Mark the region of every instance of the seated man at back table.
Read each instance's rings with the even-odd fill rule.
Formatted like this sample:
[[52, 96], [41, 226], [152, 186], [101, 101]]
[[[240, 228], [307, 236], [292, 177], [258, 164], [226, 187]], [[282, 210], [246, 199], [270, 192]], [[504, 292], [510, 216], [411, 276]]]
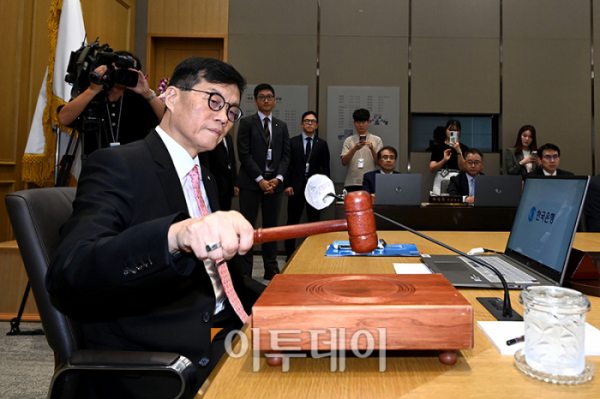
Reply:
[[548, 143], [538, 148], [537, 153], [541, 163], [541, 165], [535, 170], [526, 175], [526, 177], [535, 176], [571, 176], [575, 175], [571, 172], [559, 169], [560, 161], [560, 151], [559, 147], [550, 143]]
[[377, 154], [378, 164], [381, 169], [373, 171], [364, 174], [362, 189], [371, 194], [373, 202], [375, 202], [376, 184], [376, 174], [385, 174], [400, 173], [395, 170], [397, 157], [397, 153], [396, 149], [390, 146], [386, 146], [379, 150]]
[[483, 168], [483, 155], [479, 149], [472, 148], [467, 151], [465, 157], [467, 167], [466, 171], [462, 171], [458, 175], [451, 178], [447, 191], [451, 195], [459, 195], [463, 196], [463, 202], [474, 204], [475, 176], [484, 174], [480, 172]]

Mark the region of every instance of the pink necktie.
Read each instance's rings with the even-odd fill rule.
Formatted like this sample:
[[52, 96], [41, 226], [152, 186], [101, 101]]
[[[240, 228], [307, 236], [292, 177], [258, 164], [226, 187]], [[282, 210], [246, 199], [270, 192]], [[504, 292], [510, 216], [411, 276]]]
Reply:
[[[236, 292], [233, 286], [230, 274], [228, 270], [227, 264], [224, 259], [219, 259], [216, 263], [217, 269], [226, 295], [230, 303], [243, 323], [245, 323], [249, 317], [246, 313]], [[196, 199], [202, 216], [208, 215], [209, 213], [203, 198], [200, 186], [198, 167], [196, 164], [193, 169], [189, 173], [195, 193]]]

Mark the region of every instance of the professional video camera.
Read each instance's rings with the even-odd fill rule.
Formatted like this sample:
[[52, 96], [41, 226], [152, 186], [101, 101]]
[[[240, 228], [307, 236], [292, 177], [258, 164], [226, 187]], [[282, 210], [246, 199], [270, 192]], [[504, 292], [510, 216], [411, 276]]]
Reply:
[[[65, 81], [73, 85], [70, 97], [75, 98], [89, 87], [90, 82], [104, 85], [103, 89], [107, 91], [116, 83], [128, 87], [135, 87], [137, 84], [138, 76], [135, 71], [131, 71], [127, 68], [135, 68], [136, 62], [132, 56], [115, 54], [108, 44], [100, 45], [98, 40], [88, 46], [83, 45], [76, 51], [71, 52]], [[102, 65], [107, 65], [107, 71], [104, 76], [105, 78], [94, 72], [95, 69]]]

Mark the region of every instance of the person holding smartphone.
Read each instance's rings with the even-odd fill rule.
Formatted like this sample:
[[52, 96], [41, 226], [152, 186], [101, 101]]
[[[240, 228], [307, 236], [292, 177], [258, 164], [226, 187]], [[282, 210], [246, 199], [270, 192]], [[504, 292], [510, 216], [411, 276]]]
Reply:
[[519, 130], [514, 147], [506, 149], [505, 158], [505, 162], [508, 175], [520, 175], [524, 178], [529, 173], [535, 170], [540, 161], [537, 155], [536, 130], [533, 125], [524, 125]]
[[362, 190], [363, 181], [363, 177], [365, 173], [375, 170], [378, 163], [377, 152], [383, 148], [383, 144], [381, 138], [369, 132], [368, 130], [370, 123], [370, 112], [366, 109], [362, 108], [354, 111], [353, 116], [354, 124], [357, 134], [349, 137], [344, 141], [341, 156], [342, 165], [348, 166], [344, 187], [347, 192]]
[[466, 164], [464, 154], [468, 151], [469, 147], [459, 142], [461, 127], [460, 121], [451, 118], [446, 124], [446, 141], [433, 147], [430, 162], [430, 172], [436, 174], [434, 181], [432, 192], [435, 195], [441, 195], [441, 184], [443, 180], [448, 180], [453, 176], [457, 175], [461, 171], [466, 169]]

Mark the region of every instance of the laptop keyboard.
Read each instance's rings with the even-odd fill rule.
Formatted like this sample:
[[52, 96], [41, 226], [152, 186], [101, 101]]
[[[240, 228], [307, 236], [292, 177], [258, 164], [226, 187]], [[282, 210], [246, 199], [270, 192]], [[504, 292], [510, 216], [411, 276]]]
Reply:
[[[496, 268], [503, 276], [508, 283], [533, 283], [538, 281], [533, 277], [513, 266], [504, 260], [497, 256], [480, 256], [477, 258]], [[499, 283], [500, 279], [493, 271], [466, 258], [461, 256], [460, 259], [478, 272], [478, 273], [489, 281]]]

